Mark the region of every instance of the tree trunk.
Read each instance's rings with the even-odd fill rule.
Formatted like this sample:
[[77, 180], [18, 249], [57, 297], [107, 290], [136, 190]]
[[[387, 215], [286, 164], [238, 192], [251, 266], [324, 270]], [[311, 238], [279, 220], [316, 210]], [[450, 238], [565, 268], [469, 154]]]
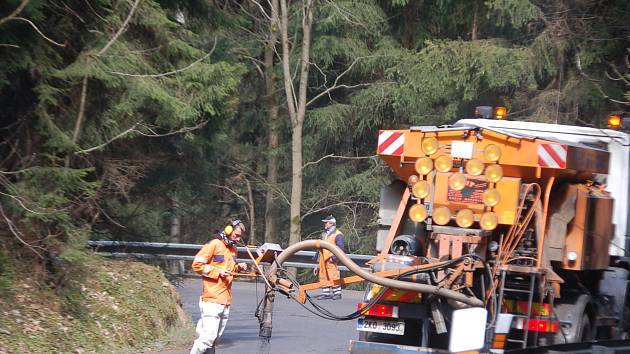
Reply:
[[473, 4], [473, 21], [471, 35], [471, 40], [477, 40], [478, 38], [478, 0], [475, 0]]
[[[290, 228], [289, 245], [299, 242], [301, 238], [301, 208], [302, 186], [302, 141], [303, 125], [306, 109], [307, 84], [309, 67], [310, 45], [314, 0], [303, 0], [302, 43], [302, 54], [299, 81], [299, 88], [297, 100], [295, 95], [289, 63], [288, 7], [287, 0], [280, 0], [281, 20], [282, 65], [287, 106], [291, 120], [292, 130], [292, 185], [290, 205]], [[274, 292], [267, 288], [267, 295], [264, 302], [262, 319], [260, 325], [259, 335], [265, 339], [271, 336]], [[289, 270], [294, 276], [298, 271], [294, 268]]]
[[181, 227], [181, 221], [178, 208], [179, 208], [178, 202], [176, 198], [173, 198], [172, 203], [172, 214], [171, 218], [170, 237], [170, 242], [176, 243], [180, 243]]
[[[181, 221], [179, 213], [179, 205], [177, 197], [174, 196], [172, 199], [172, 205], [170, 234], [170, 238], [169, 242], [176, 243], [180, 243], [181, 231]], [[182, 274], [184, 269], [184, 265], [182, 260], [174, 260], [170, 262], [169, 261], [170, 271], [171, 274]]]
[[306, 108], [306, 100], [309, 65], [311, 30], [313, 18], [313, 8], [314, 0], [307, 0], [303, 1], [302, 42], [302, 54], [299, 81], [298, 97], [296, 99], [289, 64], [288, 8], [286, 0], [280, 0], [281, 7], [282, 51], [283, 74], [288, 108], [292, 125], [292, 184], [290, 214], [290, 228], [289, 245], [301, 241], [301, 219], [302, 173], [302, 131]]
[[277, 185], [278, 179], [278, 162], [277, 149], [279, 145], [278, 122], [278, 108], [275, 97], [274, 88], [275, 84], [274, 61], [274, 51], [277, 40], [278, 26], [278, 0], [273, 0], [271, 13], [272, 15], [270, 37], [265, 50], [264, 58], [266, 99], [268, 123], [268, 140], [267, 163], [267, 183], [271, 187], [267, 189], [265, 205], [265, 231], [264, 238], [265, 242], [276, 243], [276, 237], [278, 230], [277, 223], [278, 209], [276, 205], [276, 193], [273, 188]]
[[249, 221], [250, 225], [250, 235], [249, 239], [248, 244], [254, 245], [256, 244], [255, 227], [256, 222], [255, 221], [255, 205], [253, 196], [253, 192], [249, 181], [247, 178], [243, 178], [245, 182], [247, 190], [249, 211], [248, 212], [250, 219]]
[[302, 125], [301, 123], [292, 127], [292, 187], [291, 194], [290, 217], [290, 230], [289, 245], [299, 242], [301, 239], [301, 212], [302, 182]]
[[[86, 97], [87, 95], [88, 77], [84, 75], [82, 82], [81, 91], [80, 95], [79, 108], [76, 119], [72, 137], [72, 143], [73, 145], [77, 143], [82, 127], [84, 119]], [[70, 159], [72, 155], [68, 154], [65, 159], [65, 167], [70, 167]]]

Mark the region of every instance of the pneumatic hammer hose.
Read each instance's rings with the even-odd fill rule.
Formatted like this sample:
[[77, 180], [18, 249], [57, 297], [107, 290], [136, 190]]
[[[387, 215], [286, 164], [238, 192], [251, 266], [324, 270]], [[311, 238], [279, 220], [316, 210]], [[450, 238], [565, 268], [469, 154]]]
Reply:
[[341, 263], [354, 273], [367, 281], [386, 287], [403, 290], [431, 294], [464, 303], [474, 307], [484, 307], [483, 301], [473, 296], [468, 296], [462, 293], [432, 285], [416, 283], [392, 279], [378, 276], [364, 270], [350, 259], [342, 250], [332, 243], [319, 240], [307, 240], [299, 242], [288, 247], [279, 254], [276, 260], [269, 269], [268, 275], [275, 283], [277, 266], [280, 265], [295, 253], [302, 250], [323, 248], [332, 252]]

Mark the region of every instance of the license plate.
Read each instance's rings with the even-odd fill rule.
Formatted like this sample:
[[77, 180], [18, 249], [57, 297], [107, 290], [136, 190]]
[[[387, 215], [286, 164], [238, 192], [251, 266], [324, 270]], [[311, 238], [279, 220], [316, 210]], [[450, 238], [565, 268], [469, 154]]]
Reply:
[[360, 331], [381, 333], [399, 335], [404, 335], [405, 323], [402, 321], [396, 321], [378, 320], [362, 318], [358, 318], [357, 330]]

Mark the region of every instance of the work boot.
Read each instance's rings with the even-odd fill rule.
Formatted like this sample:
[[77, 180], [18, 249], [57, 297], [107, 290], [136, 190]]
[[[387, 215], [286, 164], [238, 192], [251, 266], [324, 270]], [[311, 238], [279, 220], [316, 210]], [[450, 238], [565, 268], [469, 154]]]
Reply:
[[323, 300], [332, 299], [333, 297], [332, 295], [328, 294], [321, 294], [315, 297], [316, 300]]
[[342, 295], [340, 294], [335, 294], [332, 296], [332, 300], [340, 300], [342, 297]]

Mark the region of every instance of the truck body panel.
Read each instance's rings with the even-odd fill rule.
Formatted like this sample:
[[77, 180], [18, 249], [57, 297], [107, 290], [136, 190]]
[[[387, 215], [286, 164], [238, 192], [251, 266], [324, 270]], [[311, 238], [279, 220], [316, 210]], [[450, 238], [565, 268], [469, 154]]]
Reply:
[[[462, 125], [490, 129], [499, 129], [507, 133], [511, 133], [532, 138], [538, 137], [555, 141], [583, 145], [607, 150], [609, 154], [608, 161], [608, 170], [597, 177], [604, 181], [606, 185], [606, 189], [614, 198], [613, 222], [615, 226], [614, 237], [610, 244], [609, 254], [617, 256], [628, 256], [624, 251], [629, 236], [627, 230], [630, 213], [628, 208], [630, 185], [630, 136], [626, 133], [615, 130], [542, 123], [479, 119], [464, 119], [458, 121], [455, 126]], [[574, 157], [579, 160], [584, 160], [584, 164], [589, 164], [597, 162], [589, 155]]]
[[[378, 255], [371, 264], [393, 262], [390, 254], [417, 257], [425, 267], [447, 261], [448, 265], [439, 267], [420, 278], [427, 284], [467, 292], [483, 300], [489, 313], [485, 345], [469, 349], [500, 353], [504, 350], [557, 343], [562, 339], [574, 342], [591, 338], [616, 338], [627, 332], [623, 323], [623, 314], [626, 310], [628, 271], [610, 268], [616, 256], [623, 256], [627, 240], [630, 157], [630, 139], [628, 134], [613, 130], [552, 124], [482, 119], [463, 119], [451, 126], [424, 126], [380, 131], [377, 152], [399, 179], [382, 191], [377, 240]], [[413, 317], [399, 316], [396, 320], [412, 324], [419, 319], [422, 324], [416, 339], [405, 333], [405, 341], [415, 345], [399, 347], [399, 338], [390, 337], [352, 343], [355, 349], [390, 350], [417, 352], [440, 352], [449, 348], [448, 325], [462, 304], [421, 293], [413, 300], [424, 307]], [[389, 296], [377, 304], [396, 307], [408, 297]], [[371, 287], [366, 299], [377, 296], [379, 287]], [[496, 328], [497, 319], [501, 319], [501, 331]], [[378, 319], [366, 313], [365, 318]]]

